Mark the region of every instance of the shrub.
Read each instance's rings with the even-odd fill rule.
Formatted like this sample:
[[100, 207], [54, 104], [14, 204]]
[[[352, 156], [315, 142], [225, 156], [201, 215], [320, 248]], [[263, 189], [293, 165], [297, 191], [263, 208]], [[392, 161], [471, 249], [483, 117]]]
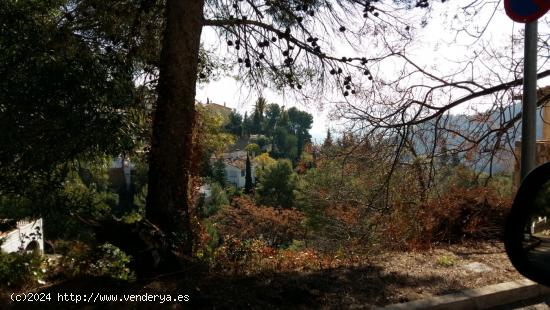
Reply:
[[62, 255], [57, 267], [62, 274], [68, 277], [71, 277], [85, 274], [89, 274], [89, 268], [92, 261], [92, 251], [89, 245], [80, 241], [57, 241], [55, 244], [56, 252]]
[[295, 204], [295, 196], [294, 192], [297, 186], [297, 177], [292, 168], [292, 163], [288, 160], [278, 160], [276, 164], [268, 167], [259, 175], [258, 181], [258, 185], [256, 190], [258, 203], [274, 207], [292, 208]]
[[291, 244], [288, 246], [288, 250], [296, 252], [303, 251], [306, 247], [306, 242], [303, 240], [293, 240]]
[[436, 263], [438, 265], [444, 267], [450, 267], [456, 264], [456, 259], [450, 256], [443, 255], [438, 257], [437, 256]]
[[432, 199], [423, 204], [395, 205], [391, 212], [381, 216], [378, 233], [387, 246], [401, 248], [425, 248], [431, 244], [444, 242], [449, 243], [459, 242], [468, 239], [493, 239], [502, 237], [505, 217], [511, 205], [510, 199], [500, 197], [493, 189], [482, 187], [470, 189], [458, 188], [450, 188], [445, 196], [436, 199]]
[[119, 280], [131, 281], [135, 279], [135, 273], [130, 270], [128, 266], [132, 258], [113, 244], [106, 243], [94, 248], [82, 242], [74, 241], [62, 241], [58, 243], [58, 248], [63, 255], [58, 267], [65, 276], [72, 277], [81, 275], [102, 276], [108, 277]]
[[306, 225], [310, 233], [308, 237], [312, 244], [318, 249], [332, 251], [345, 244], [369, 245], [372, 241], [371, 219], [372, 215], [371, 205], [377, 193], [375, 184], [377, 180], [372, 173], [368, 174], [357, 169], [359, 165], [355, 166], [349, 165], [342, 165], [335, 161], [329, 162], [319, 162], [318, 168], [308, 170], [301, 178], [297, 194], [297, 199], [300, 209], [306, 216]]
[[46, 270], [46, 260], [40, 255], [36, 253], [6, 253], [0, 252], [0, 287], [4, 286], [9, 287], [18, 287], [41, 279], [44, 277]]
[[208, 217], [214, 214], [220, 210], [222, 206], [230, 204], [225, 191], [220, 184], [214, 182], [211, 186], [211, 197], [206, 201], [203, 216]]
[[268, 244], [277, 246], [290, 244], [295, 239], [303, 239], [305, 235], [305, 231], [302, 225], [304, 217], [299, 211], [292, 209], [276, 209], [271, 207], [257, 206], [247, 198], [235, 198], [232, 206], [222, 208], [211, 220], [216, 226], [219, 234], [223, 236], [232, 236], [241, 240], [264, 239]]
[[108, 243], [106, 243], [98, 247], [97, 259], [91, 265], [91, 271], [94, 275], [101, 276], [107, 276], [118, 280], [131, 281], [135, 280], [135, 274], [129, 269], [128, 265], [131, 260], [131, 256], [129, 256], [117, 247]]

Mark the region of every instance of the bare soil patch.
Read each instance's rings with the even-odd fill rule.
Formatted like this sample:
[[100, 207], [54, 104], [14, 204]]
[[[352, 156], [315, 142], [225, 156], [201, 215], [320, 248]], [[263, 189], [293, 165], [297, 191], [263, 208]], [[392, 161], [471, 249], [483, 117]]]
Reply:
[[[98, 292], [144, 294], [190, 294], [190, 301], [169, 308], [210, 309], [311, 309], [344, 309], [355, 308], [366, 309], [389, 304], [425, 298], [430, 296], [447, 294], [469, 288], [475, 288], [520, 279], [521, 275], [516, 272], [508, 260], [501, 243], [491, 242], [472, 242], [458, 245], [442, 245], [426, 251], [406, 252], [389, 252], [372, 257], [357, 265], [305, 271], [273, 272], [262, 272], [250, 275], [224, 275], [208, 273], [204, 267], [192, 266], [183, 272], [140, 281], [132, 284], [123, 284], [102, 279], [74, 279], [39, 289], [43, 292], [64, 292], [83, 293]], [[130, 304], [111, 303], [107, 304], [87, 304], [86, 308], [147, 309], [156, 306], [149, 303], [136, 303]], [[490, 271], [478, 272], [464, 268], [470, 263], [480, 263]], [[11, 308], [26, 309], [28, 304], [12, 304]], [[59, 303], [49, 305], [42, 305], [44, 309], [59, 308]], [[64, 308], [80, 308], [84, 305], [64, 304]], [[166, 304], [160, 308], [168, 308]], [[2, 294], [5, 301], [6, 294]]]

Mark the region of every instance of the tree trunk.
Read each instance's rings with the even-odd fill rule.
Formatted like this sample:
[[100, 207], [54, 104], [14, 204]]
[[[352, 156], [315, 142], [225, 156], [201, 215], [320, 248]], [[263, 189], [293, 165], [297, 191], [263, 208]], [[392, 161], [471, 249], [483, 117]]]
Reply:
[[166, 22], [161, 55], [160, 72], [158, 87], [158, 98], [153, 120], [153, 128], [149, 164], [148, 192], [146, 206], [146, 218], [163, 232], [163, 243], [155, 245], [159, 252], [161, 261], [166, 253], [181, 255], [188, 255], [192, 253], [192, 234], [190, 226], [189, 210], [191, 193], [192, 141], [195, 118], [195, 101], [200, 41], [203, 22], [203, 14], [204, 0], [167, 0], [165, 14]]

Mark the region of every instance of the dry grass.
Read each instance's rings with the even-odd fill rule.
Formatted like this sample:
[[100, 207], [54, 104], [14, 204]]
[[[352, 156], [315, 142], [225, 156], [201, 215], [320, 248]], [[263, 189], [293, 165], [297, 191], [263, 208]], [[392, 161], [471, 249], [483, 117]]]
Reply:
[[[508, 261], [501, 244], [488, 242], [438, 246], [426, 251], [408, 252], [388, 252], [358, 261], [352, 265], [338, 264], [328, 268], [304, 269], [299, 266], [292, 270], [259, 272], [252, 274], [240, 274], [212, 273], [203, 268], [192, 267], [181, 273], [145, 280], [132, 284], [110, 284], [101, 279], [78, 279], [61, 283], [49, 287], [44, 291], [55, 292], [91, 292], [101, 289], [110, 292], [189, 294], [192, 300], [183, 307], [197, 309], [230, 308], [237, 309], [288, 309], [339, 309], [360, 308], [364, 309], [450, 293], [469, 288], [476, 288], [493, 284], [515, 280], [521, 278]], [[464, 266], [473, 262], [482, 263], [490, 267], [491, 271], [480, 273], [468, 270]], [[135, 305], [110, 304], [101, 307], [124, 309], [147, 309], [151, 304]], [[442, 264], [437, 260], [441, 257], [446, 257], [453, 264]]]
[[[445, 294], [468, 288], [478, 288], [483, 286], [516, 280], [522, 277], [513, 267], [506, 255], [502, 243], [488, 242], [477, 243], [471, 242], [463, 244], [440, 246], [427, 251], [417, 252], [389, 252], [376, 257], [374, 262], [383, 269], [385, 274], [393, 274], [412, 279], [425, 279], [429, 278], [438, 279], [437, 281], [429, 282], [410, 280], [407, 285], [389, 284], [388, 289], [393, 292], [392, 297], [387, 301], [390, 303], [407, 301]], [[464, 266], [475, 262], [485, 264], [493, 270], [485, 272], [476, 272], [469, 270]], [[453, 262], [451, 266], [440, 263], [441, 257], [446, 257]]]

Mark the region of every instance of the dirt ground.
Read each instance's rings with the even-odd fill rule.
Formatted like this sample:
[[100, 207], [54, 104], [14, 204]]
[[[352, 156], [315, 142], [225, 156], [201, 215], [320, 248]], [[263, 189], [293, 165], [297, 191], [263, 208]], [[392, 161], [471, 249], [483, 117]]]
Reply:
[[[439, 246], [427, 251], [409, 252], [390, 252], [370, 258], [364, 265], [348, 266], [321, 270], [279, 273], [263, 273], [252, 275], [223, 275], [209, 274], [201, 267], [192, 267], [180, 273], [144, 280], [131, 284], [124, 284], [102, 279], [77, 279], [53, 285], [39, 290], [55, 294], [61, 292], [119, 294], [125, 293], [138, 294], [188, 294], [190, 301], [179, 304], [124, 303], [92, 304], [78, 304], [64, 303], [64, 308], [80, 308], [147, 309], [155, 308], [166, 309], [351, 309], [366, 309], [398, 302], [404, 302], [436, 295], [446, 294], [469, 288], [475, 288], [520, 279], [521, 275], [516, 272], [508, 260], [501, 243], [482, 242], [457, 245], [447, 245]], [[17, 309], [27, 309], [28, 304], [17, 304], [11, 303], [11, 307]], [[59, 308], [59, 304], [42, 304], [42, 309]]]
[[[392, 274], [407, 279], [404, 283], [393, 283], [386, 287], [392, 292], [385, 303], [402, 302], [455, 292], [463, 289], [476, 288], [519, 279], [523, 277], [514, 269], [506, 255], [502, 243], [495, 243], [484, 242], [482, 243], [469, 243], [457, 245], [440, 246], [429, 251], [422, 252], [394, 253], [386, 253], [376, 258], [376, 264], [384, 270], [382, 274]], [[473, 269], [472, 266], [481, 265], [476, 263], [481, 263], [484, 268]]]

